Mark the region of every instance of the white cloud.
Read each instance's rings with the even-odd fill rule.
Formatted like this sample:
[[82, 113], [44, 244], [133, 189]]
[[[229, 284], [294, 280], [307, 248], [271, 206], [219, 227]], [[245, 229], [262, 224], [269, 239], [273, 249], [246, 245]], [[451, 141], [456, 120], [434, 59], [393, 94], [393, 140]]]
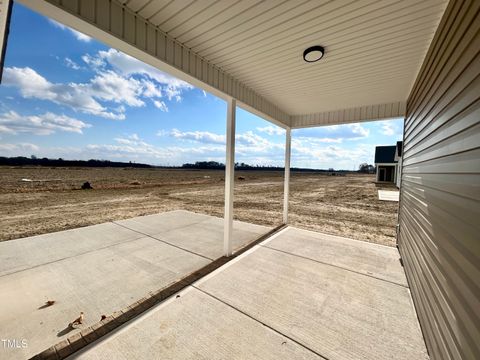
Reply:
[[120, 120], [125, 119], [125, 107], [120, 107], [110, 110], [98, 101], [105, 101], [139, 107], [146, 104], [139, 97], [143, 90], [143, 86], [141, 82], [132, 78], [126, 79], [111, 71], [107, 71], [97, 75], [87, 83], [73, 83], [63, 84], [59, 83], [55, 84], [50, 82], [32, 69], [27, 67], [23, 68], [11, 67], [5, 69], [4, 78], [5, 85], [14, 86], [18, 88], [22, 96], [26, 98], [35, 98], [43, 100], [49, 100], [57, 104], [67, 106], [74, 110], [111, 119]]
[[3, 143], [5, 144], [0, 144], [0, 155], [5, 156], [21, 156], [30, 155], [35, 152], [36, 152], [40, 149], [37, 145], [29, 143], [18, 143], [14, 144], [8, 143]]
[[347, 124], [343, 125], [339, 125], [327, 126], [312, 128], [298, 129], [293, 131], [293, 135], [298, 138], [301, 138], [310, 141], [329, 143], [340, 143], [346, 140], [358, 140], [366, 138], [370, 135], [369, 130], [360, 124]]
[[91, 125], [79, 120], [63, 115], [54, 114], [50, 112], [40, 115], [23, 116], [13, 111], [11, 111], [0, 115], [0, 132], [13, 134], [22, 133], [32, 133], [38, 135], [49, 135], [54, 133], [57, 131], [72, 132], [81, 134], [83, 133], [83, 129], [91, 127]]
[[[177, 139], [190, 140], [199, 142], [203, 143], [220, 144], [225, 144], [225, 135], [221, 135], [213, 133], [206, 131], [192, 131], [182, 132], [177, 129], [172, 129], [169, 134], [171, 136]], [[163, 135], [165, 133], [159, 132], [159, 135]]]
[[[247, 132], [236, 135], [236, 151], [239, 159], [243, 159], [242, 161], [254, 164], [257, 158], [268, 156], [273, 162], [273, 159], [282, 160], [284, 155], [284, 142], [278, 143], [271, 141], [256, 134], [251, 131], [247, 131]], [[267, 164], [273, 164], [271, 161]], [[262, 164], [266, 164], [264, 161]]]
[[257, 131], [264, 132], [268, 134], [269, 135], [284, 135], [285, 133], [285, 129], [281, 128], [281, 127], [269, 125], [270, 126], [261, 127], [257, 127]]
[[102, 67], [108, 64], [117, 72], [123, 76], [141, 75], [146, 76], [164, 86], [163, 91], [169, 100], [175, 99], [180, 102], [182, 91], [193, 89], [193, 86], [184, 81], [180, 80], [157, 69], [132, 57], [114, 49], [110, 49], [107, 51], [99, 51], [96, 56], [86, 55], [81, 58], [88, 64], [96, 68]]
[[[53, 83], [29, 67], [10, 67], [5, 69], [4, 80], [5, 85], [17, 87], [24, 98], [32, 98], [50, 101], [62, 106], [67, 106], [76, 111], [115, 120], [124, 120], [126, 116], [126, 106], [133, 107], [146, 106], [145, 99], [151, 99], [153, 105], [162, 111], [167, 112], [168, 108], [165, 98], [169, 100], [182, 101], [182, 92], [193, 88], [190, 84], [175, 78], [114, 49], [106, 51], [100, 51], [94, 56], [87, 54], [82, 56], [82, 60], [94, 71], [94, 76], [86, 83]], [[64, 60], [66, 66], [78, 70], [81, 66], [68, 57]]]
[[94, 69], [98, 69], [102, 68], [105, 64], [105, 63], [102, 58], [96, 57], [89, 54], [86, 54], [81, 57], [84, 62], [92, 68]]
[[187, 147], [175, 146], [158, 147], [145, 141], [135, 134], [133, 135], [115, 138], [115, 144], [91, 144], [82, 150], [83, 158], [100, 158], [98, 157], [128, 161], [133, 160], [145, 163], [179, 165], [185, 162], [191, 161], [192, 157], [198, 159], [210, 159], [224, 155], [224, 147], [215, 145]]
[[145, 79], [142, 79], [142, 83], [144, 87], [143, 96], [150, 98], [154, 98], [155, 97], [160, 98], [162, 97], [162, 93], [160, 88], [156, 86], [153, 82]]
[[381, 133], [384, 135], [390, 136], [394, 135], [395, 131], [396, 130], [392, 127], [393, 126], [389, 124], [385, 124], [381, 126], [383, 127], [382, 128]]
[[[332, 167], [333, 162], [335, 169], [354, 169], [362, 162], [371, 162], [373, 158], [373, 146], [365, 144], [359, 144], [353, 148], [347, 148], [333, 144], [339, 140], [335, 138], [328, 139], [308, 137], [293, 137], [292, 142], [292, 165], [298, 167], [325, 168]], [[259, 134], [252, 131], [247, 131], [236, 135], [236, 161], [252, 164], [283, 166], [284, 162], [284, 141], [277, 142], [263, 137]], [[225, 136], [206, 131], [181, 131], [177, 129], [169, 131], [160, 131], [158, 135], [171, 137], [177, 139], [186, 140], [195, 144], [214, 144], [223, 145], [218, 148], [224, 150]], [[369, 134], [365, 129], [352, 126], [347, 133], [351, 138]], [[198, 155], [190, 148], [184, 148], [183, 152], [193, 155]], [[224, 162], [224, 155], [217, 151], [215, 155], [220, 155], [220, 161]], [[330, 133], [341, 133], [341, 129], [333, 128]], [[262, 127], [260, 131], [267, 132]], [[208, 147], [199, 146], [204, 149], [208, 149]]]
[[154, 100], [153, 102], [154, 106], [158, 108], [159, 109], [164, 112], [168, 112], [168, 108], [165, 102], [158, 100]]
[[[14, 131], [8, 127], [4, 126], [5, 125], [0, 125], [0, 134], [3, 133], [14, 133]], [[1, 136], [0, 138], [1, 140]]]
[[49, 18], [50, 23], [56, 27], [62, 29], [62, 30], [66, 30], [73, 34], [76, 39], [80, 41], [86, 42], [90, 42], [92, 39], [92, 38], [67, 26], [60, 23], [54, 20], [50, 19]]
[[73, 69], [74, 70], [78, 70], [82, 68], [76, 63], [72, 60], [70, 58], [66, 57], [65, 60], [65, 65], [68, 67]]
[[69, 29], [74, 35], [78, 40], [86, 42], [89, 42], [93, 39], [87, 35], [84, 34], [73, 29]]
[[125, 159], [129, 158], [134, 159], [146, 158], [163, 159], [168, 157], [168, 152], [164, 151], [163, 150], [145, 142], [139, 138], [130, 136], [131, 137], [119, 138], [114, 138], [116, 144], [93, 144], [87, 145], [86, 150], [91, 152], [92, 151], [98, 154], [102, 154], [108, 158], [118, 158]]
[[237, 134], [236, 135], [236, 143], [240, 145], [253, 146], [267, 146], [272, 143], [271, 142], [257, 134], [253, 133], [253, 131], [246, 131], [248, 132]]
[[343, 125], [346, 127], [350, 129], [352, 133], [353, 134], [357, 135], [356, 137], [354, 136], [352, 137], [353, 139], [364, 138], [369, 136], [369, 130], [363, 127], [361, 124], [355, 123], [356, 124], [351, 124]]
[[[242, 157], [251, 156], [257, 157], [263, 154], [275, 154], [279, 156], [283, 156], [284, 146], [283, 142], [281, 143], [276, 143], [265, 138], [251, 131], [247, 131], [247, 132], [236, 134], [236, 154]], [[206, 131], [181, 131], [177, 129], [173, 129], [170, 131], [159, 131], [157, 135], [162, 136], [166, 135], [176, 139], [184, 140], [192, 142], [207, 144], [215, 144], [222, 145], [222, 149], [225, 149], [226, 137], [222, 134], [217, 134]]]
[[23, 68], [11, 67], [7, 67], [4, 71], [4, 84], [18, 87], [22, 96], [28, 98], [36, 98], [46, 100], [51, 100], [55, 99], [56, 95], [51, 89], [53, 84], [49, 82], [43, 77], [37, 73], [32, 69], [28, 67]]
[[106, 61], [117, 70], [126, 75], [138, 74], [142, 74], [146, 75], [162, 84], [169, 85], [176, 88], [186, 88], [191, 89], [193, 86], [183, 81], [161, 71], [128, 55], [114, 49], [110, 49], [107, 51], [99, 51], [98, 56]]
[[358, 165], [363, 162], [373, 163], [373, 158], [374, 146], [367, 144], [359, 144], [353, 148], [347, 148], [334, 145], [316, 145], [302, 139], [292, 139], [292, 166], [299, 167], [321, 168], [325, 169], [331, 167], [338, 169], [345, 169], [356, 170]]
[[[87, 159], [94, 158], [124, 161], [133, 161], [152, 164], [169, 165], [180, 165], [184, 163], [204, 160], [225, 161], [225, 143], [224, 135], [203, 131], [183, 132], [177, 129], [167, 131], [160, 131], [158, 135], [170, 136], [174, 139], [186, 141], [178, 141], [173, 145], [166, 146], [149, 143], [136, 134], [126, 135], [115, 138], [112, 144], [91, 144], [81, 148], [58, 148], [42, 149], [38, 151], [26, 150], [27, 153], [34, 153], [39, 156]], [[293, 138], [292, 143], [292, 166], [297, 167], [326, 168], [333, 167], [337, 169], [356, 169], [360, 163], [373, 161], [374, 146], [366, 144], [358, 144], [354, 147], [348, 148], [330, 144], [310, 143], [303, 139]], [[284, 149], [283, 144], [272, 142], [252, 132], [238, 134], [236, 150], [236, 161], [251, 164], [283, 166], [284, 162]]]
[[392, 136], [396, 135], [400, 137], [401, 137], [402, 133], [402, 129], [398, 125], [398, 120], [384, 120], [386, 121], [381, 121], [375, 124], [379, 127], [379, 132], [383, 135], [388, 136]]
[[128, 135], [124, 137], [119, 137], [114, 139], [117, 143], [127, 145], [145, 145], [145, 144], [135, 132], [134, 134]]
[[99, 74], [92, 79], [89, 84], [78, 84], [78, 86], [84, 87], [85, 91], [94, 97], [106, 101], [111, 101], [117, 103], [124, 103], [129, 106], [136, 107], [144, 106], [145, 104], [139, 97], [143, 91], [143, 86], [141, 82], [133, 78], [124, 78], [112, 71], [108, 71]]
[[116, 138], [112, 144], [90, 144], [84, 147], [40, 147], [36, 145], [27, 143], [7, 144], [0, 144], [0, 156], [29, 156], [33, 154], [39, 157], [77, 159], [81, 160], [96, 159], [107, 159], [121, 161], [133, 161], [150, 164], [167, 165], [180, 165], [186, 162], [192, 162], [192, 159], [199, 160], [205, 160], [224, 161], [225, 151], [223, 146], [213, 145], [208, 145], [191, 147], [171, 146], [156, 146], [145, 141], [135, 134], [132, 135]]
[[[38, 156], [57, 157], [85, 159], [95, 158], [125, 161], [134, 161], [153, 164], [168, 165], [180, 165], [184, 163], [204, 160], [225, 161], [225, 136], [205, 131], [183, 132], [177, 129], [167, 131], [160, 131], [158, 135], [169, 136], [178, 141], [172, 145], [157, 145], [149, 143], [136, 134], [126, 135], [115, 138], [112, 144], [91, 144], [82, 148], [59, 148], [41, 149], [37, 151], [30, 149], [25, 150], [26, 155], [34, 153]], [[297, 167], [348, 169], [356, 169], [361, 162], [373, 162], [374, 145], [353, 143], [355, 146], [347, 148], [335, 144], [313, 143], [306, 139], [292, 138], [292, 166]], [[284, 162], [284, 150], [283, 143], [272, 142], [252, 132], [238, 134], [236, 145], [236, 161], [252, 164], [283, 166]], [[17, 152], [10, 155], [18, 155]]]
[[170, 100], [174, 99], [178, 102], [180, 102], [182, 99], [181, 94], [181, 90], [178, 88], [170, 86], [167, 86], [164, 90], [165, 93], [169, 101]]

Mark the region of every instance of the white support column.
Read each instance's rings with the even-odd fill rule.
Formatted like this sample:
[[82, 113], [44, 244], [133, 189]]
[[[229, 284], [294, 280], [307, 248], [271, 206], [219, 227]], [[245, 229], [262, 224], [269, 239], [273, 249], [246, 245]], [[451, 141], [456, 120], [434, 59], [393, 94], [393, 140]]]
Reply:
[[284, 193], [283, 216], [283, 223], [286, 224], [288, 223], [288, 210], [289, 194], [290, 174], [290, 170], [291, 148], [291, 128], [286, 128], [286, 135], [285, 158], [284, 182]]
[[224, 225], [224, 255], [228, 257], [232, 255], [233, 214], [234, 184], [235, 146], [236, 99], [230, 98], [227, 101], [227, 116], [226, 139], [226, 153], [225, 176], [225, 202]]

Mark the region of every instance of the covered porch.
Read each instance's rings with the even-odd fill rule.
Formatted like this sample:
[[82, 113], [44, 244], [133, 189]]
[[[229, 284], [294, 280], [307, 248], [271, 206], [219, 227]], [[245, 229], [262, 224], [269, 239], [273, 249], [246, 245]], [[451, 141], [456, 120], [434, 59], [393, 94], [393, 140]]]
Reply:
[[[161, 356], [219, 358], [312, 358], [337, 359], [360, 358], [428, 358], [417, 318], [417, 311], [430, 355], [436, 358], [479, 358], [479, 316], [478, 186], [479, 132], [479, 2], [462, 0], [394, 1], [312, 1], [298, 2], [232, 1], [184, 2], [157, 0], [19, 0], [23, 4], [92, 37], [224, 99], [228, 104], [226, 142], [225, 217], [219, 224], [223, 239], [222, 254], [231, 260], [235, 255], [235, 228], [233, 218], [235, 146], [235, 110], [237, 105], [286, 129], [284, 203], [283, 222], [288, 225], [289, 179], [292, 129], [405, 117], [398, 243], [415, 304], [414, 308], [396, 249], [303, 232], [291, 228], [242, 254], [198, 282], [183, 283], [187, 288], [157, 306], [155, 296], [145, 300], [156, 307], [129, 321], [121, 314], [105, 325], [108, 331], [123, 326], [103, 337], [102, 326], [78, 333], [42, 355], [52, 358], [65, 357], [92, 343], [71, 358], [149, 358]], [[35, 286], [49, 279], [48, 273]]]
[[403, 269], [400, 263], [398, 251], [394, 248], [288, 227], [263, 241], [218, 269], [186, 287], [159, 304], [73, 355], [71, 359], [142, 359], [153, 358], [184, 359], [188, 358], [207, 359], [338, 359], [359, 358], [382, 359], [427, 359], [428, 357]]
[[[313, 127], [402, 118], [406, 115], [406, 99], [446, 6], [446, 0], [429, 0], [426, 4], [409, 0], [406, 4], [390, 3], [384, 7], [366, 0], [349, 4], [309, 1], [296, 8], [294, 2], [279, 4], [271, 3], [262, 5], [260, 1], [255, 0], [240, 4], [227, 1], [223, 3], [183, 4], [161, 0], [149, 1], [112, 0], [107, 3], [76, 0], [63, 2], [58, 0], [20, 0], [22, 4], [180, 79], [217, 96], [227, 102], [226, 129], [224, 239], [223, 256], [231, 256], [233, 249], [233, 216], [235, 165], [236, 114], [238, 106], [285, 130], [285, 163], [283, 202], [283, 223], [288, 225], [290, 176], [292, 145], [292, 130]], [[396, 39], [411, 45], [409, 51], [397, 57]], [[328, 44], [318, 44], [318, 33], [324, 33], [324, 39]], [[335, 76], [340, 69], [347, 72], [345, 76]], [[394, 181], [395, 171], [390, 171], [390, 181]], [[357, 31], [351, 29], [348, 24], [352, 21]], [[251, 41], [249, 33], [260, 41]], [[363, 56], [358, 57], [354, 54], [360, 50]], [[388, 65], [395, 62], [395, 71]], [[233, 20], [237, 26], [228, 25]], [[359, 68], [363, 76], [356, 74]]]
[[[10, 359], [37, 358], [125, 359], [168, 358], [242, 359], [249, 358], [282, 359], [302, 358], [335, 359], [354, 358], [397, 359], [428, 358], [398, 250], [394, 248], [290, 227], [273, 230], [268, 227], [233, 221], [233, 255], [223, 258], [223, 219], [185, 211], [173, 211], [77, 229], [0, 243], [0, 297], [2, 330], [16, 338], [28, 338], [28, 348], [4, 350]], [[84, 312], [84, 323], [75, 328], [67, 326], [80, 312]], [[46, 306], [47, 300], [55, 300], [55, 305]]]

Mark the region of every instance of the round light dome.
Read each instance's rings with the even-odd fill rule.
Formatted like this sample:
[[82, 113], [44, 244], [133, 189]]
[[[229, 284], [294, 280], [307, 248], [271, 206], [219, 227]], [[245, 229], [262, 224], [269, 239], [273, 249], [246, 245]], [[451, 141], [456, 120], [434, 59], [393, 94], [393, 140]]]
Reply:
[[318, 46], [313, 46], [308, 48], [304, 51], [303, 56], [304, 61], [309, 62], [315, 62], [321, 59], [324, 55], [324, 48], [321, 46], [316, 45]]

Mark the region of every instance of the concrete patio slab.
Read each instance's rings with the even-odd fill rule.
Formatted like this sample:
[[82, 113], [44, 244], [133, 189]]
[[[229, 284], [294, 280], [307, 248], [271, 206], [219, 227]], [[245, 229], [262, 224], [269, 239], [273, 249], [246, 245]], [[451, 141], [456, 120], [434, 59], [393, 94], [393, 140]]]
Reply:
[[[209, 237], [223, 232], [223, 221], [209, 216], [180, 211], [149, 216], [145, 220], [137, 218], [122, 225], [109, 223], [0, 243], [0, 327], [2, 338], [26, 340], [28, 346], [22, 349], [0, 348], [0, 359], [25, 359], [38, 353], [100, 320], [101, 315], [109, 315], [133, 303], [151, 291], [163, 288], [211, 263], [211, 259], [191, 252], [126, 227], [132, 223], [143, 224], [145, 228], [161, 236], [163, 231], [174, 231], [188, 226], [188, 230], [184, 233], [187, 238], [209, 247], [209, 254], [222, 254], [223, 242], [203, 240], [202, 236]], [[84, 324], [78, 329], [69, 331], [67, 324], [77, 318], [82, 310], [85, 315]], [[245, 242], [256, 240], [256, 234], [246, 230], [246, 234], [237, 234]], [[47, 300], [55, 300], [55, 305], [48, 307], [43, 306]], [[201, 234], [199, 236], [189, 236], [189, 232]], [[195, 224], [203, 226], [196, 229]], [[210, 231], [204, 231], [206, 225]]]
[[124, 242], [133, 240], [142, 237], [143, 235], [112, 223], [106, 223], [97, 225], [76, 229], [2, 242], [0, 244], [0, 276], [31, 268], [64, 259]]
[[260, 246], [237, 262], [227, 264], [223, 270], [204, 280], [200, 280], [199, 288], [226, 303], [329, 359], [424, 359], [428, 358], [409, 291], [406, 287], [398, 285], [354, 272], [264, 247]]
[[[378, 278], [333, 264], [333, 249], [337, 246], [339, 256], [345, 251], [346, 239], [333, 239], [330, 246], [323, 242], [330, 238], [318, 233], [319, 240], [310, 240], [311, 259], [301, 255], [289, 253], [289, 246], [304, 245], [303, 232], [287, 228], [244, 253], [133, 321], [74, 355], [70, 359], [138, 359], [158, 357], [176, 359], [193, 358], [197, 359], [310, 358], [335, 360], [346, 359], [428, 359], [426, 350], [408, 287], [381, 278], [383, 264], [375, 272]], [[350, 266], [365, 258], [367, 262], [372, 260], [366, 249], [360, 249], [358, 260], [354, 250], [343, 256], [342, 261]], [[372, 247], [375, 256], [383, 256], [376, 245], [365, 243], [365, 247]], [[321, 257], [321, 249], [330, 252], [329, 256]], [[386, 252], [387, 264], [392, 254]], [[383, 271], [392, 272], [388, 265]], [[322, 258], [320, 262], [312, 257]]]
[[[186, 250], [213, 260], [223, 256], [223, 219], [205, 215], [192, 213], [187, 211], [179, 210], [167, 213], [160, 218], [155, 215], [134, 218], [115, 222], [115, 223], [130, 229], [163, 241], [180, 248]], [[272, 229], [268, 227], [238, 221], [234, 221], [233, 228], [233, 248], [238, 249], [265, 234]]]
[[361, 273], [399, 284], [404, 286], [408, 286], [404, 271], [401, 265], [398, 251], [396, 248], [379, 245], [326, 234], [293, 228], [288, 228], [270, 240], [261, 244], [264, 246], [296, 255], [301, 256], [320, 262], [333, 265], [353, 271]]
[[[159, 234], [151, 235], [154, 237], [181, 248], [206, 257], [212, 260], [223, 256], [223, 219], [210, 219], [205, 221], [169, 231]], [[234, 221], [233, 228], [233, 249], [236, 250], [265, 234], [272, 229], [267, 227]]]
[[[145, 237], [128, 242], [114, 245], [95, 251], [61, 260], [5, 276], [0, 277], [0, 321], [3, 336], [16, 339], [26, 339], [29, 347], [20, 351], [16, 349], [7, 357], [11, 359], [22, 359], [34, 355], [79, 330], [69, 331], [67, 325], [83, 311], [85, 315], [84, 327], [94, 324], [100, 320], [101, 315], [108, 315], [123, 308], [144, 296], [149, 292], [167, 285], [209, 263], [206, 259], [168, 245], [152, 238]], [[52, 307], [41, 308], [47, 300], [56, 300]]]
[[181, 210], [176, 210], [174, 211], [166, 212], [161, 214], [157, 214], [137, 217], [129, 219], [116, 221], [114, 223], [125, 227], [131, 230], [150, 236], [162, 234], [167, 231], [202, 222], [211, 218], [210, 216]]
[[398, 202], [399, 200], [399, 191], [392, 191], [382, 190], [378, 190], [378, 194], [379, 200], [386, 201], [391, 201]]
[[312, 352], [273, 330], [246, 316], [227, 305], [194, 288], [190, 287], [180, 293], [180, 298], [173, 297], [116, 332], [108, 335], [102, 340], [73, 355], [69, 359], [98, 360], [123, 359], [127, 360], [140, 359], [232, 359], [323, 359]]

